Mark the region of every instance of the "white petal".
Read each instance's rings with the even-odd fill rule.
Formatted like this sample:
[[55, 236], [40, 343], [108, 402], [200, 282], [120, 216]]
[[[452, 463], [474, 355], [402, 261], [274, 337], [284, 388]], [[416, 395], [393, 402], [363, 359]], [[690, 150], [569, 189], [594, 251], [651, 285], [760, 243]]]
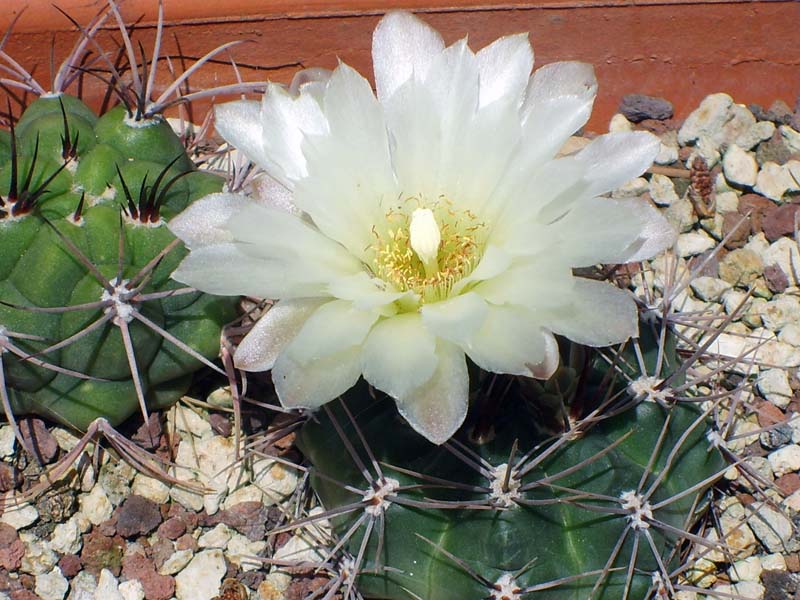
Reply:
[[574, 278], [569, 264], [565, 262], [561, 256], [553, 256], [546, 253], [539, 255], [517, 263], [507, 270], [475, 286], [474, 292], [490, 303], [496, 305], [508, 304], [526, 307], [535, 311], [550, 307], [560, 307], [563, 303], [562, 298], [570, 294], [574, 286]]
[[575, 202], [567, 215], [551, 227], [558, 230], [559, 244], [562, 249], [562, 255], [568, 258], [572, 267], [589, 266], [600, 263], [623, 263], [651, 258], [661, 251], [674, 245], [678, 232], [661, 214], [658, 210], [647, 202], [637, 199], [621, 199], [595, 198]]
[[434, 444], [441, 444], [448, 440], [458, 429], [466, 417], [468, 406], [469, 380], [464, 353], [456, 346], [440, 340], [437, 344], [436, 353], [438, 357], [437, 368], [431, 379], [418, 388], [396, 399], [398, 410], [415, 430]]
[[506, 251], [494, 245], [489, 244], [485, 249], [484, 253], [478, 265], [472, 273], [455, 284], [453, 288], [453, 294], [457, 294], [477, 282], [490, 279], [506, 271], [511, 265], [512, 259]]
[[306, 161], [302, 151], [302, 145], [306, 135], [319, 135], [327, 132], [327, 122], [317, 101], [311, 94], [301, 92], [299, 96], [294, 97], [282, 86], [269, 83], [262, 99], [260, 121], [262, 128], [264, 154], [270, 159], [272, 164], [260, 165], [272, 176], [288, 188], [292, 188], [294, 183], [306, 175]]
[[246, 295], [264, 298], [314, 297], [324, 295], [326, 283], [304, 277], [306, 274], [277, 261], [271, 261], [247, 255], [235, 244], [219, 244], [194, 248], [171, 275], [173, 279], [208, 293], [220, 295]]
[[231, 217], [228, 223], [228, 228], [243, 253], [269, 261], [292, 264], [306, 272], [297, 274], [298, 278], [330, 281], [341, 276], [351, 275], [362, 270], [361, 263], [341, 246], [323, 235], [304, 221], [283, 211], [266, 208], [256, 205], [249, 205]]
[[555, 337], [550, 333], [545, 331], [543, 334], [545, 345], [545, 357], [540, 363], [529, 365], [533, 377], [537, 379], [549, 379], [556, 371], [560, 363], [559, 349]]
[[437, 31], [410, 13], [393, 10], [381, 19], [373, 34], [372, 53], [377, 93], [382, 101], [388, 98], [413, 74], [420, 78], [424, 78], [433, 58], [444, 49], [444, 42]]
[[361, 359], [364, 378], [372, 385], [395, 398], [404, 396], [430, 379], [436, 368], [435, 339], [422, 324], [420, 315], [416, 313], [406, 313], [382, 320], [374, 326], [363, 345]]
[[591, 346], [604, 346], [624, 341], [637, 335], [638, 331], [637, 311], [631, 294], [609, 283], [581, 278], [575, 278], [575, 286], [571, 294], [564, 298], [564, 307], [547, 315], [547, 326], [555, 333], [565, 336], [575, 342]]
[[250, 196], [253, 200], [266, 207], [283, 211], [298, 216], [302, 216], [302, 211], [294, 204], [292, 191], [287, 188], [277, 180], [265, 173], [264, 173], [254, 179], [253, 184], [253, 190]]
[[169, 229], [174, 235], [182, 240], [187, 247], [192, 248], [217, 243], [232, 242], [233, 238], [226, 226], [230, 217], [254, 202], [246, 196], [228, 193], [215, 193], [208, 195], [193, 202], [183, 211], [172, 219], [168, 224]]
[[584, 168], [583, 180], [588, 184], [583, 196], [596, 196], [612, 191], [628, 181], [640, 175], [651, 166], [660, 149], [660, 140], [649, 132], [638, 131], [633, 132], [609, 133], [598, 137], [580, 151], [574, 157]]
[[552, 158], [567, 139], [586, 123], [590, 115], [597, 88], [597, 83], [592, 66], [586, 63], [574, 62], [559, 62], [546, 65], [536, 70], [528, 86], [523, 111], [525, 123], [524, 132], [526, 143], [524, 147], [525, 159], [532, 165], [542, 160]]
[[361, 310], [383, 309], [382, 313], [386, 316], [395, 312], [387, 306], [406, 295], [401, 292], [383, 290], [384, 282], [371, 277], [363, 271], [351, 276], [339, 278], [329, 284], [328, 291], [332, 297], [351, 301], [355, 307]]
[[330, 131], [327, 135], [309, 137], [302, 146], [307, 163], [308, 175], [296, 185], [293, 203], [310, 215], [319, 230], [346, 247], [356, 256], [362, 256], [368, 246], [374, 243], [373, 226], [384, 221], [387, 208], [381, 206], [382, 199], [395, 200], [398, 192], [391, 161], [387, 133], [382, 111], [367, 81], [349, 66], [342, 64], [333, 72], [326, 89], [324, 105]]
[[315, 298], [307, 299], [282, 300], [271, 307], [255, 324], [251, 330], [242, 340], [239, 344], [234, 355], [234, 363], [237, 368], [246, 371], [263, 371], [271, 369], [274, 365], [277, 357], [291, 341], [309, 317], [325, 300]]
[[263, 146], [263, 135], [261, 119], [261, 107], [259, 101], [241, 100], [217, 105], [214, 107], [215, 125], [217, 132], [231, 145], [243, 153], [249, 160], [263, 169], [272, 168], [274, 165], [265, 154]]
[[532, 376], [531, 365], [538, 365], [548, 359], [548, 343], [545, 339], [545, 333], [531, 311], [520, 307], [510, 306], [490, 306], [487, 316], [480, 330], [474, 334], [465, 350], [468, 355], [478, 366], [490, 372], [517, 375]]
[[359, 357], [361, 352], [357, 346], [322, 359], [300, 365], [284, 353], [279, 356], [272, 371], [272, 377], [278, 397], [282, 405], [288, 408], [316, 408], [342, 394], [355, 385], [361, 374]]
[[378, 312], [357, 310], [352, 303], [344, 300], [333, 300], [322, 305], [306, 320], [299, 332], [284, 352], [292, 359], [302, 364], [329, 356], [356, 345], [361, 345], [378, 316]]
[[451, 341], [463, 347], [475, 332], [481, 327], [488, 311], [485, 301], [478, 295], [474, 293], [468, 293], [440, 302], [426, 304], [421, 308], [422, 322], [433, 334]]
[[529, 79], [534, 60], [533, 51], [528, 39], [528, 33], [520, 34], [501, 37], [477, 53], [478, 68], [480, 75], [480, 105], [484, 106], [502, 97], [514, 98], [514, 103], [518, 106]]

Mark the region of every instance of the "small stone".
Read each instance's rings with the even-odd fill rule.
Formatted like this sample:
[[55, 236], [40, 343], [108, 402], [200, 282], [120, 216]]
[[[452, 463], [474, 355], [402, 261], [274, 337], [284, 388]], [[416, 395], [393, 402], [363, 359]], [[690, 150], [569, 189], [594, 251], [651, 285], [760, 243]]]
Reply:
[[290, 561], [297, 564], [306, 562], [315, 563], [322, 561], [324, 558], [324, 549], [317, 544], [307, 535], [298, 534], [293, 536], [282, 546], [275, 551], [273, 558], [277, 560], [281, 560]]
[[58, 566], [64, 576], [69, 579], [75, 577], [81, 570], [80, 556], [72, 554], [61, 556], [58, 562]]
[[12, 456], [14, 454], [15, 450], [16, 439], [13, 431], [11, 427], [6, 425], [0, 426], [0, 458], [4, 458]]
[[796, 600], [798, 592], [800, 592], [800, 578], [797, 577], [787, 572], [778, 570], [765, 570], [762, 576], [762, 582], [766, 590], [765, 600]]
[[625, 132], [629, 132], [633, 131], [633, 125], [623, 114], [617, 113], [612, 116], [612, 117], [609, 123], [609, 132], [614, 133]]
[[736, 286], [746, 287], [753, 283], [763, 272], [764, 265], [760, 257], [754, 252], [746, 248], [741, 248], [730, 252], [720, 261], [719, 268], [719, 272], [720, 278], [729, 283]]
[[253, 484], [263, 491], [264, 501], [268, 504], [277, 504], [295, 491], [298, 479], [295, 472], [276, 461], [265, 459], [259, 459], [253, 462]]
[[285, 593], [288, 589], [291, 582], [291, 576], [285, 573], [277, 571], [268, 574], [258, 587], [257, 592], [257, 600], [285, 600]]
[[789, 286], [789, 282], [788, 278], [781, 268], [776, 263], [771, 265], [766, 265], [764, 269], [764, 278], [770, 291], [776, 294], [783, 293]]
[[779, 449], [771, 453], [767, 457], [774, 473], [778, 477], [788, 473], [800, 471], [800, 446], [792, 444]]
[[8, 525], [17, 530], [30, 526], [38, 520], [39, 514], [35, 506], [27, 502], [18, 503], [13, 492], [8, 492], [3, 499], [2, 504], [6, 507], [3, 513], [0, 517], [0, 522]]
[[652, 175], [649, 184], [649, 192], [653, 202], [660, 206], [668, 206], [679, 199], [674, 187], [672, 180], [668, 177], [657, 173]]
[[719, 302], [724, 292], [731, 289], [731, 284], [721, 279], [705, 276], [694, 278], [690, 284], [691, 288], [699, 298], [707, 302]]
[[762, 228], [767, 239], [771, 242], [775, 241], [785, 236], [790, 236], [794, 235], [796, 222], [800, 227], [800, 204], [785, 204], [772, 210], [762, 219]]
[[48, 464], [54, 459], [58, 452], [59, 448], [56, 441], [41, 419], [30, 417], [19, 420], [18, 424], [22, 437], [25, 441], [27, 447], [33, 451], [37, 459], [44, 464]]
[[[752, 555], [756, 549], [757, 541], [747, 522], [747, 515], [743, 506], [738, 500], [732, 499], [720, 516], [719, 527], [723, 535], [723, 541], [726, 545], [726, 552], [716, 548], [707, 553], [706, 557], [709, 561], [720, 562], [726, 562], [729, 556], [735, 559], [742, 559]], [[717, 532], [715, 528], [706, 535], [707, 539], [713, 543], [718, 542]], [[705, 553], [705, 545], [699, 548]]]
[[785, 516], [768, 505], [757, 503], [751, 506], [754, 513], [747, 522], [761, 543], [771, 552], [779, 552], [794, 551], [800, 548], [800, 540], [794, 539], [792, 522]]
[[[175, 486], [169, 489], [170, 498], [188, 510], [194, 512], [198, 512], [204, 508], [204, 504], [203, 495], [179, 486]], [[194, 483], [198, 481], [194, 479], [189, 482]]]
[[787, 279], [790, 286], [800, 284], [800, 250], [794, 240], [787, 237], [783, 237], [769, 245], [763, 254], [763, 263], [769, 265], [777, 265], [783, 272]]
[[237, 533], [232, 536], [226, 547], [226, 556], [231, 563], [237, 566], [244, 572], [260, 569], [264, 566], [262, 561], [257, 558], [263, 554], [267, 546], [266, 542], [262, 540], [252, 541], [245, 536]]
[[775, 132], [775, 125], [768, 121], [761, 121], [753, 123], [744, 131], [736, 137], [735, 141], [742, 149], [751, 150], [765, 140], [769, 140]]
[[752, 556], [742, 560], [737, 561], [728, 568], [728, 574], [732, 582], [747, 581], [759, 581], [762, 573], [763, 569], [760, 557], [756, 556]]
[[226, 565], [224, 556], [220, 549], [212, 549], [202, 551], [193, 557], [191, 561], [175, 578], [176, 584], [175, 593], [177, 600], [212, 600], [219, 592], [222, 579], [226, 572]]
[[794, 154], [800, 153], [800, 133], [787, 125], [781, 125], [778, 130], [788, 149]]
[[126, 579], [131, 580], [135, 579], [141, 582], [147, 600], [167, 600], [175, 593], [176, 583], [172, 577], [158, 574], [155, 569], [153, 562], [142, 555], [137, 553], [133, 553], [125, 556], [123, 560], [123, 574]]
[[136, 473], [133, 467], [124, 461], [109, 461], [101, 467], [98, 482], [104, 489], [109, 500], [114, 506], [120, 505], [130, 494], [130, 483]]
[[778, 340], [790, 345], [800, 347], [800, 324], [789, 323], [782, 328], [778, 335]]
[[223, 523], [220, 523], [206, 533], [202, 534], [198, 540], [198, 546], [202, 548], [225, 548], [231, 537], [232, 533], [228, 526]]
[[124, 537], [130, 537], [134, 535], [144, 535], [149, 533], [155, 529], [162, 521], [162, 517], [158, 506], [152, 501], [137, 495], [130, 495], [117, 511], [117, 532]]
[[241, 503], [246, 502], [261, 502], [263, 499], [262, 491], [254, 485], [247, 485], [236, 490], [227, 496], [223, 502], [221, 507], [225, 510], [228, 510]]
[[146, 450], [154, 450], [158, 448], [163, 431], [162, 423], [160, 414], [154, 413], [149, 415], [148, 419], [146, 423], [142, 423], [135, 433], [131, 436], [131, 440]]
[[65, 522], [57, 524], [54, 529], [50, 542], [51, 549], [62, 554], [77, 554], [82, 548], [81, 531], [77, 517], [74, 516]]
[[95, 592], [95, 596], [96, 600], [124, 600], [124, 599], [118, 588], [119, 582], [108, 569], [103, 569], [100, 574], [97, 584], [97, 588]]
[[177, 550], [162, 564], [158, 571], [162, 575], [174, 575], [178, 573], [186, 567], [192, 559], [194, 554], [192, 550]]
[[644, 95], [642, 94], [627, 94], [622, 99], [619, 110], [628, 120], [634, 123], [638, 123], [646, 119], [663, 120], [670, 119], [673, 115], [673, 107], [671, 103], [663, 98]]
[[771, 330], [777, 332], [786, 325], [800, 323], [800, 299], [790, 295], [784, 294], [766, 304], [764, 311], [762, 315], [765, 326]]
[[186, 525], [184, 521], [178, 517], [173, 517], [168, 519], [158, 527], [157, 533], [162, 538], [170, 540], [176, 540], [186, 532]]
[[785, 369], [763, 369], [759, 375], [757, 384], [760, 392], [769, 402], [781, 409], [785, 409], [791, 400], [793, 392], [789, 383], [788, 374]]
[[774, 553], [761, 556], [760, 558], [763, 570], [766, 571], [786, 571], [787, 569], [786, 561], [782, 555], [778, 553]]
[[792, 368], [800, 366], [800, 348], [788, 344], [777, 340], [770, 340], [763, 344], [754, 355], [757, 360], [774, 367]]
[[695, 146], [691, 148], [691, 151], [685, 163], [686, 168], [691, 168], [696, 158], [699, 157], [705, 160], [707, 167], [712, 168], [719, 162], [721, 155], [718, 149], [720, 143], [703, 134], [697, 141]]
[[70, 592], [67, 600], [96, 600], [95, 595], [97, 584], [95, 576], [89, 572], [81, 571], [69, 582], [70, 586]]
[[637, 177], [627, 182], [612, 192], [612, 198], [622, 198], [637, 197], [647, 192], [649, 185], [648, 181], [642, 177]]
[[144, 588], [141, 582], [137, 580], [131, 580], [120, 583], [118, 589], [124, 600], [145, 600], [146, 597]]
[[759, 169], [756, 161], [753, 155], [741, 149], [738, 145], [733, 144], [729, 146], [724, 155], [723, 162], [723, 171], [727, 181], [738, 186], [749, 187], [755, 185]]
[[36, 575], [35, 582], [35, 591], [41, 600], [62, 600], [68, 591], [69, 585], [66, 579], [58, 568], [54, 567], [52, 570], [46, 573]]
[[138, 473], [134, 478], [131, 488], [131, 493], [140, 496], [160, 505], [168, 501], [170, 488], [162, 482], [154, 478]]
[[119, 536], [112, 538], [101, 534], [96, 529], [84, 536], [81, 554], [81, 561], [85, 570], [98, 576], [103, 567], [109, 569], [115, 576], [119, 575], [122, 565], [124, 542]]
[[699, 107], [688, 116], [678, 133], [678, 140], [681, 145], [685, 145], [696, 140], [702, 135], [712, 136], [716, 137], [721, 136], [723, 128], [730, 119], [730, 111], [733, 101], [729, 95], [722, 93], [710, 95], [703, 99]]
[[113, 507], [105, 491], [101, 485], [96, 484], [88, 494], [81, 494], [79, 498], [80, 512], [94, 525], [99, 525], [111, 518], [113, 511]]
[[167, 414], [167, 418], [169, 430], [174, 428], [183, 433], [192, 435], [196, 437], [203, 438], [209, 437], [213, 434], [210, 424], [193, 410], [180, 404], [176, 404]]
[[776, 201], [781, 201], [786, 192], [796, 190], [798, 183], [794, 178], [790, 167], [791, 161], [784, 165], [768, 162], [762, 165], [758, 173], [754, 190], [766, 197]]
[[682, 233], [686, 233], [692, 231], [694, 224], [697, 223], [697, 216], [690, 201], [686, 198], [681, 198], [673, 202], [663, 213], [667, 220]]
[[657, 165], [669, 165], [679, 161], [679, 148], [677, 142], [677, 137], [674, 131], [669, 131], [661, 136], [661, 142], [659, 152], [654, 161]]
[[677, 249], [679, 256], [684, 258], [701, 254], [715, 247], [717, 243], [714, 239], [705, 232], [706, 231], [694, 231], [682, 234], [678, 237], [677, 244]]
[[718, 213], [723, 213], [738, 212], [739, 208], [739, 195], [735, 192], [730, 191], [726, 192], [718, 192], [715, 196], [716, 209]]

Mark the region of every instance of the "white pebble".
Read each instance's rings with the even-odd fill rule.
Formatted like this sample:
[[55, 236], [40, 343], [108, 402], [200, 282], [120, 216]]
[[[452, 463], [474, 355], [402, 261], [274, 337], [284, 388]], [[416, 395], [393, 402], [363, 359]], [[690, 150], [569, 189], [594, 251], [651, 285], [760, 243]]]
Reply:
[[728, 573], [730, 577], [731, 581], [737, 582], [742, 581], [759, 581], [763, 568], [761, 560], [758, 556], [752, 556], [734, 563], [728, 568]]
[[722, 164], [724, 173], [727, 180], [732, 183], [741, 186], [750, 187], [755, 184], [758, 172], [758, 165], [754, 156], [741, 148], [735, 144], [731, 144], [728, 148], [725, 153]]
[[0, 458], [8, 457], [13, 455], [16, 441], [12, 428], [9, 426], [5, 425], [0, 427]]
[[225, 548], [233, 533], [229, 527], [223, 523], [219, 523], [215, 527], [201, 535], [198, 540], [198, 546], [202, 548]]
[[212, 549], [202, 551], [194, 556], [190, 563], [175, 578], [176, 588], [175, 593], [177, 600], [212, 600], [219, 592], [222, 579], [226, 571], [226, 563], [221, 549]]
[[125, 600], [118, 588], [118, 581], [108, 569], [102, 569], [97, 583], [97, 587], [94, 596], [96, 600]]
[[194, 553], [191, 549], [187, 549], [183, 550], [177, 550], [164, 562], [158, 572], [162, 575], [173, 575], [183, 570], [190, 562]]
[[769, 462], [776, 477], [800, 470], [800, 445], [792, 444], [774, 451], [767, 456]]
[[26, 502], [17, 504], [13, 492], [8, 492], [2, 501], [6, 508], [0, 518], [0, 522], [10, 526], [17, 530], [22, 529], [36, 522], [39, 517], [38, 511], [34, 505]]
[[35, 576], [35, 593], [43, 600], [62, 600], [68, 591], [69, 585], [59, 568], [56, 567], [47, 573], [39, 574]]
[[81, 513], [94, 525], [98, 525], [111, 518], [113, 511], [113, 507], [105, 491], [101, 485], [96, 484], [88, 494], [81, 494], [79, 497], [79, 504]]

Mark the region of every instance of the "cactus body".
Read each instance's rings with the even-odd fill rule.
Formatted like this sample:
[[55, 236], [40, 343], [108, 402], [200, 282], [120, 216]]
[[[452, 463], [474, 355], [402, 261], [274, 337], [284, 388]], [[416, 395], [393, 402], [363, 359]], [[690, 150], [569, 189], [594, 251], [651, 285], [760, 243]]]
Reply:
[[[210, 360], [217, 356], [221, 326], [234, 317], [234, 300], [193, 293], [150, 299], [141, 297], [179, 287], [168, 276], [186, 253], [182, 246], [163, 253], [174, 238], [164, 223], [191, 201], [222, 187], [222, 178], [195, 171], [178, 138], [161, 118], [135, 123], [120, 106], [99, 118], [77, 98], [60, 95], [37, 99], [25, 111], [12, 135], [0, 136], [0, 301], [0, 330], [19, 352], [2, 351], [3, 369], [11, 407], [16, 414], [35, 413], [82, 430], [95, 418], [104, 417], [116, 425], [139, 409], [139, 403], [129, 353], [115, 317], [95, 325], [108, 315], [109, 291], [102, 279], [123, 291], [139, 287], [129, 303], [144, 318]], [[200, 360], [185, 353], [139, 317], [126, 319], [141, 388], [151, 407], [173, 402], [184, 392]], [[28, 355], [58, 368], [47, 368], [19, 358]], [[56, 343], [72, 339], [70, 344], [42, 353]]]
[[[462, 456], [428, 443], [401, 422], [390, 399], [374, 400], [361, 385], [344, 398], [354, 420], [340, 406], [309, 422], [300, 435], [300, 445], [315, 468], [312, 485], [329, 511], [363, 500], [341, 484], [361, 489], [368, 488], [360, 467], [343, 457], [343, 442], [330, 420], [335, 420], [368, 469], [372, 459], [363, 451], [355, 422], [386, 476], [407, 487], [381, 513], [365, 543], [363, 525], [344, 546], [352, 556], [363, 556], [357, 587], [366, 598], [448, 600], [542, 598], [547, 600], [644, 599], [654, 594], [653, 575], [670, 564], [676, 536], [670, 530], [683, 531], [692, 521], [706, 486], [697, 485], [721, 470], [722, 456], [707, 443], [704, 417], [693, 403], [677, 403], [669, 406], [642, 400], [599, 420], [577, 436], [546, 438], [531, 417], [530, 407], [540, 411], [554, 404], [545, 385], [534, 394], [524, 392], [505, 402], [491, 422], [494, 438], [479, 444], [469, 434], [483, 419], [473, 405], [468, 424], [456, 436]], [[463, 459], [463, 455], [500, 469], [539, 445], [525, 462], [533, 466], [520, 477], [512, 476], [507, 499], [499, 498], [489, 479]], [[573, 383], [590, 402], [610, 390], [623, 392], [619, 402], [630, 401], [624, 386], [605, 378], [610, 365], [597, 358]], [[637, 523], [634, 511], [624, 509], [631, 492], [644, 494], [652, 508], [651, 518]], [[337, 534], [344, 536], [363, 511], [356, 510], [332, 519]], [[471, 503], [473, 507], [435, 508], [435, 502]], [[629, 371], [634, 361], [620, 368]]]

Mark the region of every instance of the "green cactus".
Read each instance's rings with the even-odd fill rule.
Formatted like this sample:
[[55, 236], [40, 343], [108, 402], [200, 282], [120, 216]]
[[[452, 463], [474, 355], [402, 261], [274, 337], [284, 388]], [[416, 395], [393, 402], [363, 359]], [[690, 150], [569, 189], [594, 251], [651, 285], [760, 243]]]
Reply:
[[185, 392], [193, 372], [218, 355], [221, 325], [235, 317], [235, 299], [222, 299], [179, 288], [168, 276], [185, 254], [164, 223], [193, 200], [222, 188], [222, 178], [195, 170], [182, 145], [165, 120], [157, 115], [135, 121], [121, 105], [98, 118], [82, 101], [63, 93], [40, 97], [29, 106], [0, 147], [0, 349], [6, 408], [14, 414], [39, 414], [83, 431], [98, 416], [116, 425], [140, 408], [168, 405]]
[[[642, 322], [640, 340], [614, 353], [565, 343], [561, 354], [572, 358], [551, 380], [541, 385], [524, 379], [492, 382], [489, 393], [476, 390], [467, 423], [451, 441], [439, 448], [425, 441], [401, 421], [390, 398], [373, 399], [364, 385], [352, 389], [339, 404], [306, 423], [298, 443], [314, 467], [311, 480], [341, 541], [333, 547], [348, 556], [344, 570], [357, 578], [357, 588], [365, 598], [447, 600], [544, 598], [548, 600], [625, 599], [661, 598], [661, 590], [671, 590], [671, 572], [678, 564], [675, 543], [693, 522], [705, 491], [724, 466], [721, 454], [706, 438], [706, 415], [682, 392], [683, 371], [671, 337]], [[352, 460], [341, 459], [345, 446]]]

